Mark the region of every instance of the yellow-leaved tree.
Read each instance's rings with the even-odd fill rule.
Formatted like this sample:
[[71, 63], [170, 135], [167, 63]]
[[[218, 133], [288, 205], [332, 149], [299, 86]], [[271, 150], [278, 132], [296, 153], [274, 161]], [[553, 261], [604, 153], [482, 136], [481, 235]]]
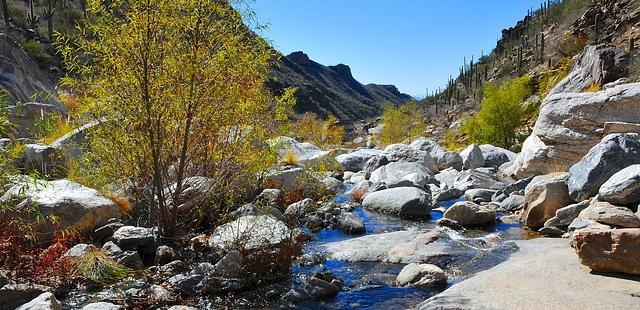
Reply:
[[[84, 114], [102, 123], [92, 131], [90, 151], [76, 166], [75, 176], [89, 176], [84, 180], [99, 188], [114, 182], [130, 184], [141, 204], [148, 207], [148, 224], [160, 227], [163, 235], [172, 235], [184, 228], [187, 221], [202, 215], [210, 216], [231, 205], [258, 182], [258, 177], [276, 158], [263, 144], [287, 118], [294, 100], [291, 92], [286, 92], [283, 100], [275, 100], [264, 87], [271, 63], [276, 56], [269, 44], [252, 32], [243, 22], [243, 16], [226, 1], [212, 0], [120, 0], [108, 1], [92, 0], [87, 2], [90, 16], [75, 35], [58, 37], [58, 49], [71, 73], [61, 83], [78, 97]], [[184, 191], [191, 176], [207, 176], [207, 187], [212, 193], [206, 203], [198, 203], [196, 209], [184, 210]], [[202, 209], [206, 206], [220, 210]]]
[[384, 127], [377, 137], [378, 144], [387, 145], [397, 143], [401, 143], [405, 141], [425, 135], [425, 131], [427, 126], [427, 120], [421, 112], [417, 103], [409, 103], [398, 106], [394, 106], [390, 104], [387, 104], [383, 113], [381, 123]]
[[293, 135], [297, 138], [310, 143], [320, 146], [331, 146], [342, 145], [345, 132], [344, 127], [337, 124], [337, 118], [330, 114], [326, 120], [320, 120], [315, 113], [307, 112], [293, 124]]

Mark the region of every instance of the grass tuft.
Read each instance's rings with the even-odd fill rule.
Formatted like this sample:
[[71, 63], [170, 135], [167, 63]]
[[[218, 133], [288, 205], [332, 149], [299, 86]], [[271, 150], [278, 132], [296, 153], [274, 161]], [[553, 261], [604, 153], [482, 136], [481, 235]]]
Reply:
[[77, 264], [74, 269], [74, 275], [95, 284], [102, 285], [108, 285], [133, 275], [134, 271], [117, 263], [111, 258], [99, 250], [95, 249], [96, 250], [90, 250], [84, 254]]

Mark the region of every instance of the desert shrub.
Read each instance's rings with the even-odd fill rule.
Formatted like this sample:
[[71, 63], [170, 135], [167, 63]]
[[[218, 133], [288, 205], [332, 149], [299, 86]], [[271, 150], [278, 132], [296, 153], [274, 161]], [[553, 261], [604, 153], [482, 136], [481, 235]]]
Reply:
[[46, 52], [41, 43], [35, 40], [27, 40], [22, 42], [21, 46], [30, 58], [34, 60], [37, 63], [41, 65], [46, 63], [51, 60], [51, 56]]
[[570, 73], [573, 63], [572, 59], [568, 57], [563, 57], [560, 61], [554, 68], [546, 70], [539, 75], [538, 80], [538, 89], [537, 94], [542, 98], [546, 97], [551, 90], [563, 79]]
[[582, 52], [586, 46], [586, 42], [584, 38], [574, 36], [569, 33], [566, 33], [563, 39], [560, 43], [557, 51], [561, 56], [570, 58]]
[[344, 127], [336, 124], [337, 118], [331, 114], [326, 120], [319, 119], [315, 113], [308, 112], [306, 113], [292, 125], [292, 129], [294, 137], [303, 141], [311, 143], [319, 146], [340, 145], [343, 143], [344, 133]]
[[[59, 37], [57, 44], [58, 50], [71, 74], [61, 83], [81, 102], [82, 110], [94, 120], [108, 119], [91, 134], [91, 150], [74, 173], [92, 175], [102, 182], [100, 189], [123, 179], [131, 181], [137, 200], [141, 200], [148, 210], [148, 225], [157, 225], [164, 235], [171, 235], [192, 228], [190, 216], [208, 216], [229, 208], [247, 196], [247, 192], [258, 186], [259, 176], [277, 160], [263, 142], [274, 136], [292, 100], [277, 100], [263, 87], [276, 56], [271, 46], [243, 25], [243, 16], [225, 2], [209, 0], [196, 2], [179, 0], [130, 2], [109, 4], [102, 1], [92, 0], [89, 4], [91, 19], [82, 24], [77, 34]], [[206, 195], [209, 203], [198, 204], [188, 217], [177, 208], [184, 203], [182, 193], [187, 178], [194, 175], [205, 176], [212, 180], [211, 195]]]
[[456, 128], [451, 128], [446, 130], [443, 136], [441, 141], [443, 146], [450, 151], [455, 151], [467, 145], [467, 138], [464, 133], [460, 130]]
[[395, 107], [390, 105], [386, 107], [383, 113], [381, 123], [384, 127], [381, 133], [376, 137], [376, 141], [382, 145], [387, 145], [396, 143], [400, 143], [406, 140], [424, 136], [427, 124], [427, 120], [421, 112], [417, 103], [411, 103]]
[[527, 75], [511, 80], [499, 85], [494, 84], [490, 84], [485, 87], [483, 99], [480, 106], [480, 110], [475, 117], [467, 118], [460, 129], [474, 142], [479, 143], [487, 143], [509, 149], [516, 144], [518, 136], [516, 132], [524, 123], [526, 116], [521, 103], [531, 96], [532, 92], [530, 84], [531, 80]]
[[593, 93], [598, 92], [602, 90], [602, 86], [600, 85], [596, 82], [592, 82], [588, 87], [583, 90], [585, 92]]
[[299, 159], [298, 159], [296, 154], [292, 151], [288, 151], [284, 157], [283, 156], [282, 163], [283, 163], [287, 165], [298, 165], [299, 163]]
[[[0, 210], [0, 269], [10, 271], [10, 276], [15, 279], [28, 280], [44, 285], [56, 287], [69, 287], [73, 281], [71, 275], [72, 265], [58, 259], [76, 242], [78, 235], [74, 230], [63, 230], [56, 228], [58, 220], [53, 216], [44, 216], [37, 208], [30, 206], [19, 209], [9, 205], [1, 205]], [[53, 226], [55, 232], [52, 238], [45, 238], [38, 233], [39, 225], [48, 225]]]

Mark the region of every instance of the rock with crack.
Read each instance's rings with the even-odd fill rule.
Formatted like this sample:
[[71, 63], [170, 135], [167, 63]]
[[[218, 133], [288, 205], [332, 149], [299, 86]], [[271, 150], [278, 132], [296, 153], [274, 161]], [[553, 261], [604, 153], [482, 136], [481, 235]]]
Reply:
[[522, 150], [518, 155], [514, 164], [508, 169], [508, 173], [518, 178], [548, 173], [550, 169], [565, 169], [581, 160], [593, 146], [599, 143], [605, 134], [627, 132], [629, 126], [620, 127], [618, 132], [614, 127], [606, 125], [614, 122], [640, 125], [640, 83], [619, 85], [596, 93], [562, 93], [549, 96], [543, 101], [540, 112], [532, 133], [523, 144]]

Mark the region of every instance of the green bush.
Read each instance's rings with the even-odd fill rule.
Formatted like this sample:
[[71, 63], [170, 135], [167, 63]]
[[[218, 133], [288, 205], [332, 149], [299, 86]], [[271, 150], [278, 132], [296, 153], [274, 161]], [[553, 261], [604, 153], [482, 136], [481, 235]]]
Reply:
[[499, 85], [493, 84], [488, 84], [484, 90], [484, 97], [481, 103], [480, 110], [476, 116], [466, 119], [461, 128], [464, 133], [473, 141], [477, 143], [487, 143], [509, 149], [516, 143], [518, 137], [516, 131], [518, 128], [522, 127], [527, 116], [521, 103], [532, 95], [531, 82], [530, 76], [525, 76], [511, 80]]
[[381, 133], [376, 138], [378, 143], [382, 145], [387, 145], [397, 143], [401, 143], [406, 140], [424, 136], [426, 128], [427, 121], [416, 103], [411, 103], [395, 107], [390, 105], [386, 107], [383, 113], [381, 124], [385, 125]]
[[37, 41], [33, 40], [25, 40], [21, 45], [21, 46], [30, 58], [39, 64], [43, 64], [51, 60], [51, 56], [45, 51], [41, 43]]

